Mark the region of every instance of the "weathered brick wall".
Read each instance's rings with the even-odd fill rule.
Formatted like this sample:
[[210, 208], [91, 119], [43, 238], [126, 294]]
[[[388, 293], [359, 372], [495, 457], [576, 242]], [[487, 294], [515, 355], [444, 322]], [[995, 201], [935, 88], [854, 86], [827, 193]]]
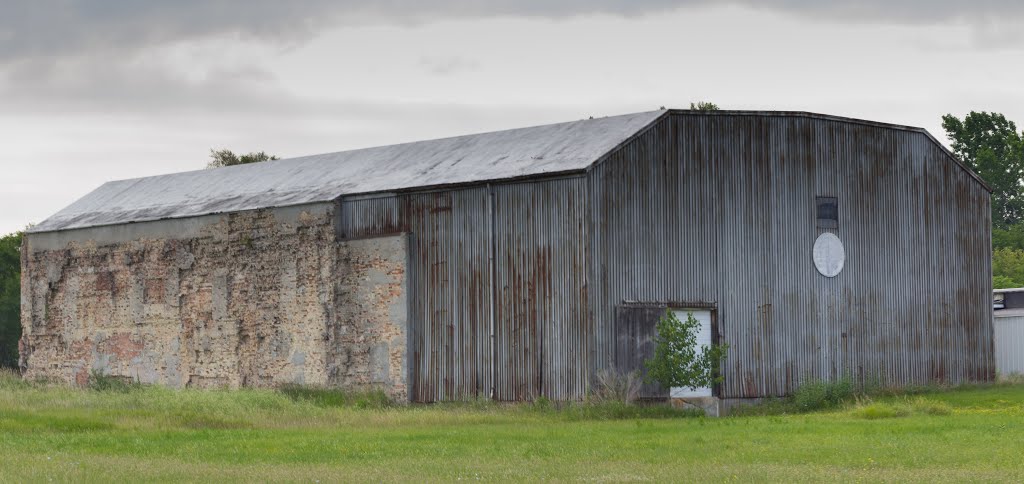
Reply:
[[[378, 294], [373, 287], [349, 289], [343, 281], [367, 282], [344, 271], [376, 270], [380, 262], [336, 242], [333, 205], [325, 204], [297, 208], [251, 211], [225, 215], [56, 234], [29, 235], [23, 259], [22, 365], [28, 378], [52, 378], [83, 384], [92, 370], [146, 382], [176, 386], [268, 386], [284, 383], [325, 384], [382, 384], [397, 398], [405, 398], [404, 374], [389, 373], [380, 379], [370, 366], [384, 341], [390, 357], [405, 348], [394, 343], [404, 335], [404, 313], [396, 326], [367, 316], [359, 321], [338, 318], [339, 311], [348, 315], [360, 313], [337, 303], [342, 299], [359, 306], [358, 298]], [[395, 290], [404, 294], [403, 276], [398, 272]], [[338, 354], [351, 354], [346, 365], [337, 364]], [[354, 261], [339, 264], [339, 256]], [[373, 276], [370, 281], [391, 283]]]
[[336, 303], [337, 322], [332, 331], [336, 343], [329, 350], [329, 370], [331, 383], [345, 387], [379, 385], [390, 389], [395, 399], [408, 400], [406, 359], [408, 310], [406, 296], [407, 236], [401, 235], [386, 237], [346, 241], [338, 245], [338, 289]]

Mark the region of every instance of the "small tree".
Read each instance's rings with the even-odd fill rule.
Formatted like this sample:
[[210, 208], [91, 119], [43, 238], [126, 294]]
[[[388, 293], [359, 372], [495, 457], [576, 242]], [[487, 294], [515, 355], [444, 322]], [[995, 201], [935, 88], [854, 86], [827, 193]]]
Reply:
[[227, 149], [215, 150], [211, 149], [211, 160], [206, 167], [211, 168], [215, 168], [262, 162], [265, 161], [277, 160], [278, 156], [270, 155], [262, 151], [238, 155]]
[[644, 379], [648, 383], [658, 382], [663, 388], [686, 387], [693, 389], [710, 386], [723, 380], [718, 371], [729, 345], [712, 345], [698, 348], [695, 340], [700, 322], [689, 312], [686, 321], [680, 321], [670, 309], [656, 324], [657, 334], [655, 338], [655, 355], [645, 363], [648, 372]]
[[695, 103], [691, 102], [690, 107], [691, 110], [706, 112], [711, 111], [716, 111], [720, 110], [719, 106], [711, 102], [699, 101]]

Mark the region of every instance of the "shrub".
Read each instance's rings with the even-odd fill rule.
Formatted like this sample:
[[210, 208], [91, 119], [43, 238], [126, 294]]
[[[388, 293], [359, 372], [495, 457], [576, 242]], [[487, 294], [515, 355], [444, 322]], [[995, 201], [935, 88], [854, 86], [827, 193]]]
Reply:
[[636, 372], [622, 372], [604, 368], [596, 373], [596, 381], [590, 396], [591, 400], [597, 402], [613, 402], [634, 403], [639, 397], [642, 384], [642, 380]]
[[854, 397], [854, 386], [850, 378], [845, 377], [832, 381], [809, 381], [799, 386], [794, 392], [791, 398], [793, 404], [798, 411], [805, 412], [837, 407]]
[[692, 389], [710, 386], [723, 380], [718, 371], [728, 345], [714, 345], [698, 348], [696, 344], [696, 338], [699, 322], [689, 312], [686, 321], [680, 321], [671, 310], [658, 321], [655, 339], [655, 355], [645, 363], [648, 372], [645, 379], [650, 382], [657, 382], [665, 388], [680, 387], [688, 387]]

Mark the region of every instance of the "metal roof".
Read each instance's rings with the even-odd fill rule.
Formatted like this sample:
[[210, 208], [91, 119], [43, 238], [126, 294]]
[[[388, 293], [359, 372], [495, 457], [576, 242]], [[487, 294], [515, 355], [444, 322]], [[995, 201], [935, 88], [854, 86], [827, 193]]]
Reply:
[[852, 123], [919, 132], [944, 149], [950, 159], [991, 192], [987, 184], [922, 128], [805, 112], [771, 111], [714, 111], [660, 110], [638, 113], [347, 151], [235, 166], [108, 182], [34, 227], [27, 232], [45, 232], [203, 215], [332, 201], [340, 196], [502, 180], [583, 171], [665, 115], [792, 116]]
[[995, 289], [994, 288], [993, 293], [998, 294], [1005, 293], [1009, 293], [1024, 292], [1024, 288], [1004, 288], [1002, 289]]
[[1014, 308], [1010, 309], [995, 309], [993, 312], [993, 317], [998, 318], [1019, 317], [1024, 316], [1024, 308]]
[[399, 190], [420, 187], [469, 183], [583, 170], [667, 112], [662, 110], [378, 147], [235, 166], [108, 182], [29, 230], [34, 233], [174, 218], [330, 201], [344, 195]]

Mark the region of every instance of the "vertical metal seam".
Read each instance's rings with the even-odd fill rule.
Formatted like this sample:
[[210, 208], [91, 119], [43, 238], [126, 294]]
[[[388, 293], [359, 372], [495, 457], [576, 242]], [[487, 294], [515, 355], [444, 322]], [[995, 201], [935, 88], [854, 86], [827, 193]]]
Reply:
[[489, 299], [490, 333], [489, 337], [490, 343], [490, 372], [491, 376], [490, 399], [496, 399], [497, 350], [495, 333], [496, 317], [495, 292], [497, 288], [495, 281], [495, 259], [496, 255], [495, 238], [495, 218], [494, 201], [495, 195], [491, 184], [487, 184], [488, 235], [489, 261]]

